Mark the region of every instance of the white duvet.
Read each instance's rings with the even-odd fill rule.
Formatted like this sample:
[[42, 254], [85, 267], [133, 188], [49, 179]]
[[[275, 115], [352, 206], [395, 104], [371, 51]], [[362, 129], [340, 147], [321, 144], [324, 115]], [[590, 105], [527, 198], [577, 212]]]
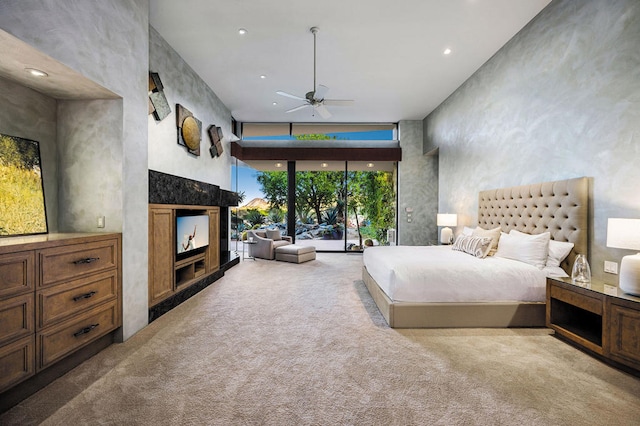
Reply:
[[518, 261], [492, 256], [481, 259], [459, 251], [452, 250], [451, 246], [380, 246], [367, 248], [363, 254], [363, 260], [368, 272], [392, 301], [401, 302], [498, 302], [506, 301], [535, 302], [545, 302], [546, 290], [546, 275], [534, 266]]

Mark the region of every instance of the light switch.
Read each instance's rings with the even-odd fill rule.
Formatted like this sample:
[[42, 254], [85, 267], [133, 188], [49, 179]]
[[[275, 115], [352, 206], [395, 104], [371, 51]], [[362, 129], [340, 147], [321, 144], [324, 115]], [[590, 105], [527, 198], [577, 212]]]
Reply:
[[618, 266], [617, 262], [605, 261], [604, 262], [604, 272], [614, 274], [618, 274]]
[[98, 216], [97, 221], [97, 227], [100, 228], [104, 228], [105, 226], [105, 216]]

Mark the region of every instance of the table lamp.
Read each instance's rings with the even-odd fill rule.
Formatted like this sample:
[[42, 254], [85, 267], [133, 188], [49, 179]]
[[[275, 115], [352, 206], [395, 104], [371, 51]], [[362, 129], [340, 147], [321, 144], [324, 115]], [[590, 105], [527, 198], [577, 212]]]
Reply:
[[[634, 250], [640, 250], [640, 219], [609, 218], [607, 230], [607, 247]], [[619, 280], [619, 286], [622, 291], [629, 294], [640, 296], [640, 253], [624, 256], [621, 262]]]
[[437, 226], [442, 226], [443, 227], [440, 234], [440, 242], [443, 244], [451, 244], [453, 241], [453, 232], [450, 226], [457, 227], [457, 214], [437, 214]]

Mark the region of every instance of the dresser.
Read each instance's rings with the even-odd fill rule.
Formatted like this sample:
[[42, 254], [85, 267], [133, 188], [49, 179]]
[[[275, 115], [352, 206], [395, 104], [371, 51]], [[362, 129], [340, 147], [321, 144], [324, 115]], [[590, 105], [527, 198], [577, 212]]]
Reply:
[[122, 325], [121, 256], [121, 233], [98, 233], [94, 234], [52, 234], [0, 239], [0, 394], [50, 367], [100, 338], [112, 333]]

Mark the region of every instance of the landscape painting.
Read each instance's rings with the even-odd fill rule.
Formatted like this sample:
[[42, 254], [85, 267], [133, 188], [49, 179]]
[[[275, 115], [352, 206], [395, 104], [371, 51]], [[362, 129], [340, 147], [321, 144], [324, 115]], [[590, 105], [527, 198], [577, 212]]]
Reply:
[[0, 237], [36, 234], [48, 233], [44, 196], [40, 154], [38, 142], [18, 137], [0, 134]]

